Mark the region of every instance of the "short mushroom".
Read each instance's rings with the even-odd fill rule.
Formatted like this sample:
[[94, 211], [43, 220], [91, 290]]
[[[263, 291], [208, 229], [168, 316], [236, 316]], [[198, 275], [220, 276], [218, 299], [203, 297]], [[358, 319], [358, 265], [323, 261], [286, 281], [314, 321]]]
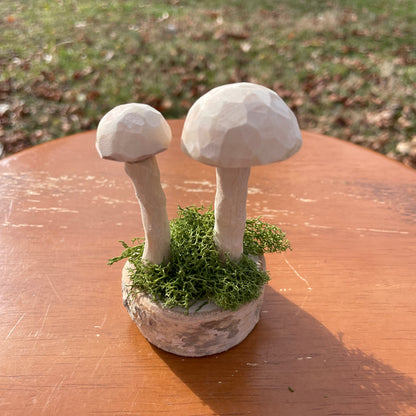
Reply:
[[160, 183], [160, 174], [155, 155], [167, 149], [171, 140], [171, 131], [167, 122], [157, 110], [145, 104], [131, 103], [117, 106], [110, 111], [100, 120], [97, 131], [96, 149], [102, 158], [118, 161], [125, 162], [125, 170], [132, 181], [140, 204], [143, 225], [145, 233], [145, 245], [142, 259], [150, 263], [161, 264], [169, 259], [170, 247], [170, 235], [169, 222], [166, 210], [166, 198]]
[[221, 259], [228, 255], [231, 260], [237, 261], [243, 253], [243, 238], [245, 229], [248, 180], [251, 166], [267, 164], [287, 159], [297, 152], [302, 144], [301, 133], [295, 115], [275, 92], [265, 87], [251, 83], [236, 83], [220, 86], [213, 89], [196, 101], [189, 111], [185, 121], [181, 142], [182, 151], [194, 159], [216, 167], [217, 189], [215, 200], [215, 217], [214, 238]]

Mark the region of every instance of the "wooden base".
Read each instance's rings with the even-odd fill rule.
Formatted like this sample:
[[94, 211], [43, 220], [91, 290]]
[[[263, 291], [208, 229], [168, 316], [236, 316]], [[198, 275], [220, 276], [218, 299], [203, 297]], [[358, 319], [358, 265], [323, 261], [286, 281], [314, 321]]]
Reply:
[[[171, 308], [165, 308], [155, 302], [148, 296], [140, 292], [135, 294], [131, 293], [131, 281], [129, 276], [132, 265], [127, 261], [122, 272], [122, 284], [123, 302], [130, 316], [146, 339], [152, 344], [166, 351], [177, 355], [191, 357], [198, 357], [216, 354], [226, 351], [242, 342], [253, 329], [259, 320], [261, 307], [263, 302], [264, 288], [258, 298], [234, 311], [220, 309], [217, 305], [211, 302], [206, 304], [199, 302], [192, 306], [188, 312], [184, 309], [179, 307]], [[265, 266], [264, 259], [259, 262], [261, 268]]]

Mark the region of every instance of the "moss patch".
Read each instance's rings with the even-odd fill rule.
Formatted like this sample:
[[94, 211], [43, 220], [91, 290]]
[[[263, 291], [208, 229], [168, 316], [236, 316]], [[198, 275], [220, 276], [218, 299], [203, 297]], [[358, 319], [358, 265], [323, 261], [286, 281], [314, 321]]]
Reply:
[[269, 279], [267, 272], [259, 270], [256, 264], [249, 256], [259, 256], [265, 253], [281, 252], [291, 248], [283, 232], [275, 226], [262, 222], [259, 218], [247, 220], [243, 244], [244, 253], [240, 261], [236, 262], [230, 260], [220, 261], [213, 239], [214, 213], [212, 209], [200, 207], [178, 208], [178, 217], [170, 221], [171, 237], [171, 250], [169, 262], [165, 265], [155, 265], [142, 261], [144, 240], [133, 240], [133, 246], [121, 242], [125, 249], [121, 255], [109, 260], [109, 265], [123, 259], [128, 259], [133, 266], [130, 276], [132, 283], [132, 291], [136, 290], [146, 293], [167, 307], [179, 306], [188, 309], [197, 301], [205, 300], [214, 302], [223, 309], [234, 310], [258, 297], [263, 286]]

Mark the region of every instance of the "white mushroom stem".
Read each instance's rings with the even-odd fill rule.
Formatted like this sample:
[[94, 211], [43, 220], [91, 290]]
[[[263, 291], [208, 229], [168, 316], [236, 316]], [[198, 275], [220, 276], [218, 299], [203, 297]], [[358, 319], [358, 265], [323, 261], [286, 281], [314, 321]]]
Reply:
[[248, 187], [248, 181], [250, 173], [250, 168], [226, 168], [218, 167], [216, 171], [217, 184], [217, 188], [215, 200], [215, 214], [214, 241], [219, 252], [220, 258], [225, 259], [226, 253], [228, 253], [231, 259], [235, 261], [239, 260], [243, 252], [243, 242], [246, 220], [246, 206]]
[[154, 264], [160, 264], [168, 262], [170, 251], [170, 235], [169, 222], [166, 209], [166, 198], [161, 186], [159, 169], [155, 157], [152, 156], [144, 160], [133, 163], [125, 163], [125, 170], [127, 174], [132, 180], [137, 198], [140, 204], [142, 219], [145, 235], [145, 244], [142, 259]]

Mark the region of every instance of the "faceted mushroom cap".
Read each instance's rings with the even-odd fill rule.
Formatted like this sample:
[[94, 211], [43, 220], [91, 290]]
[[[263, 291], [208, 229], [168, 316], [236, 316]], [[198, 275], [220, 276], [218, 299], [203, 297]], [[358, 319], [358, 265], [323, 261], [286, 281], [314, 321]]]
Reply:
[[117, 106], [108, 112], [100, 121], [97, 129], [96, 146], [98, 152], [102, 158], [107, 159], [126, 162], [138, 162], [167, 149], [171, 140], [171, 130], [167, 122], [160, 112], [148, 105], [139, 103], [130, 103]]
[[181, 142], [181, 147], [184, 152], [194, 159], [206, 164], [218, 167], [240, 168], [267, 164], [289, 158], [299, 150], [302, 144], [301, 133], [295, 115], [278, 95], [273, 91], [263, 86], [251, 83], [236, 83], [216, 87], [197, 100], [188, 112], [184, 125]]

